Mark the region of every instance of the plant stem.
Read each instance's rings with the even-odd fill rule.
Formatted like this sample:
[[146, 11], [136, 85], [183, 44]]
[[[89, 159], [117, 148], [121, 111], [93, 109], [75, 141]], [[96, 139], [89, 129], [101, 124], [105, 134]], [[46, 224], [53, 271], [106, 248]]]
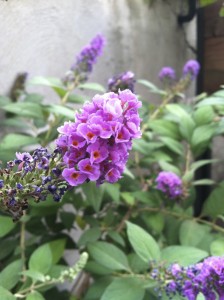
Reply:
[[118, 226], [117, 227], [116, 231], [119, 233], [120, 232], [121, 232], [125, 225], [125, 223], [130, 217], [132, 213], [133, 208], [131, 205], [128, 210]]
[[[26, 229], [25, 227], [26, 225], [24, 221], [21, 221], [20, 234], [20, 246], [21, 254], [22, 266], [22, 270], [25, 271], [26, 269], [26, 264], [25, 249], [26, 249], [25, 242], [25, 229]], [[22, 280], [24, 282], [26, 281], [26, 277], [27, 276], [23, 275]]]
[[218, 231], [224, 233], [224, 228], [209, 221], [201, 219], [200, 217], [192, 217], [187, 215], [181, 214], [171, 211], [165, 209], [150, 207], [146, 207], [138, 210], [138, 212], [144, 211], [155, 212], [160, 212], [163, 214], [173, 216], [179, 219], [186, 220], [191, 220], [195, 221], [199, 223], [205, 224], [209, 226], [213, 229]]

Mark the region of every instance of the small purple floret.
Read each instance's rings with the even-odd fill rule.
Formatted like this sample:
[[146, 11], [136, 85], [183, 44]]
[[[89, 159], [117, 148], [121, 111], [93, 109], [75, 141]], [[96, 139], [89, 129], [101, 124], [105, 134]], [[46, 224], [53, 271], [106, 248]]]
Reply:
[[166, 66], [164, 67], [163, 67], [159, 73], [159, 75], [158, 76], [161, 81], [168, 80], [175, 80], [176, 78], [175, 70], [173, 68]]
[[195, 60], [190, 60], [184, 65], [183, 70], [183, 75], [185, 76], [190, 75], [191, 80], [195, 79], [195, 76], [196, 78], [200, 70], [200, 64]]
[[173, 199], [177, 198], [181, 196], [183, 191], [182, 190], [182, 182], [180, 178], [175, 174], [171, 172], [163, 171], [161, 172], [160, 172], [155, 181], [156, 181], [157, 184], [156, 188], [161, 191], [165, 194], [170, 198]]
[[122, 73], [113, 77], [108, 80], [108, 90], [112, 92], [118, 93], [119, 90], [123, 90], [128, 89], [134, 92], [135, 77], [134, 73], [130, 71], [129, 71]]

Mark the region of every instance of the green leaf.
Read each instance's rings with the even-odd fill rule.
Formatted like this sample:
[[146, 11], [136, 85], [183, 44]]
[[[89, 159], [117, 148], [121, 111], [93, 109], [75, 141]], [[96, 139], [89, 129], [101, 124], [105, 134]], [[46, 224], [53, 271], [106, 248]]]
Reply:
[[213, 218], [214, 218], [220, 214], [223, 214], [224, 212], [224, 207], [222, 199], [223, 198], [224, 190], [224, 182], [223, 182], [215, 188], [206, 200], [204, 204], [202, 212], [203, 216], [209, 215], [210, 216]]
[[197, 247], [204, 238], [206, 238], [206, 235], [208, 231], [206, 226], [199, 224], [196, 221], [192, 220], [186, 220], [181, 224], [179, 232], [179, 237], [181, 245], [188, 246], [192, 246]]
[[9, 290], [10, 290], [16, 285], [20, 278], [19, 272], [20, 273], [22, 269], [22, 261], [20, 260], [15, 260], [2, 270], [0, 274], [0, 286], [1, 286]]
[[43, 274], [46, 274], [49, 270], [51, 267], [53, 263], [53, 257], [51, 248], [49, 244], [49, 243], [42, 245], [35, 250], [32, 254], [29, 261], [29, 269], [33, 271], [37, 271]]
[[95, 91], [105, 93], [106, 90], [105, 89], [103, 86], [97, 83], [85, 83], [81, 84], [77, 87], [81, 89], [86, 89]]
[[200, 6], [202, 7], [215, 3], [217, 0], [199, 0]]
[[152, 83], [146, 80], [141, 79], [137, 81], [139, 83], [146, 87], [150, 90], [150, 92], [157, 94], [164, 95], [166, 95], [166, 92], [162, 90], [161, 90]]
[[101, 232], [99, 228], [97, 227], [93, 228], [91, 228], [85, 231], [81, 236], [77, 244], [78, 244], [79, 248], [81, 246], [86, 246], [89, 242], [93, 242], [97, 241], [100, 237], [101, 236]]
[[197, 263], [198, 262], [208, 256], [208, 252], [198, 249], [194, 247], [186, 246], [170, 246], [165, 248], [164, 248], [161, 253], [161, 258], [169, 264], [174, 263], [174, 262], [178, 263], [182, 266], [186, 266]]
[[2, 140], [0, 144], [0, 150], [9, 149], [19, 148], [26, 145], [36, 144], [37, 143], [37, 139], [33, 137], [21, 134], [17, 134], [12, 133], [8, 134], [2, 139]]
[[117, 232], [115, 231], [109, 231], [108, 233], [108, 237], [109, 237], [115, 242], [119, 244], [124, 247], [125, 246], [125, 242], [121, 235]]
[[179, 177], [180, 175], [180, 170], [175, 166], [174, 165], [164, 161], [158, 161], [159, 165], [160, 166], [162, 170], [172, 172], [178, 175]]
[[177, 124], [173, 122], [168, 120], [163, 119], [161, 120], [154, 120], [149, 122], [149, 128], [153, 129], [154, 132], [160, 135], [169, 137], [176, 140], [177, 139], [180, 137]]
[[130, 269], [129, 267], [127, 258], [123, 252], [118, 248], [112, 244], [110, 244], [106, 242], [96, 242], [88, 245], [88, 249], [90, 254], [94, 259], [95, 261], [109, 269], [114, 270], [124, 270], [129, 271]]
[[[1, 260], [9, 255], [14, 251], [17, 246], [18, 240], [13, 237], [9, 239], [7, 239], [1, 240], [1, 244], [0, 259]], [[0, 224], [0, 229], [1, 227], [1, 222]]]
[[0, 291], [1, 299], [4, 300], [16, 300], [16, 297], [6, 289], [1, 286], [0, 287]]
[[45, 300], [45, 298], [41, 295], [43, 294], [38, 293], [40, 292], [35, 291], [31, 293], [26, 297], [26, 300]]
[[55, 264], [59, 261], [63, 254], [65, 249], [66, 240], [64, 239], [60, 239], [53, 241], [49, 243], [50, 248], [52, 253], [52, 263]]
[[201, 106], [203, 107], [199, 107], [194, 113], [193, 116], [196, 123], [196, 124], [200, 126], [203, 125], [211, 123], [214, 119], [215, 115], [213, 108], [210, 106]]
[[198, 103], [196, 106], [196, 107], [209, 106], [224, 105], [224, 98], [216, 97], [209, 97], [207, 98], [206, 98]]
[[197, 180], [192, 182], [192, 185], [196, 186], [201, 185], [214, 185], [215, 183], [215, 181], [211, 179], [200, 179], [202, 180]]
[[45, 277], [42, 273], [35, 271], [31, 270], [27, 270], [20, 273], [22, 274], [33, 279], [34, 282], [38, 281], [43, 282], [45, 281]]
[[3, 106], [2, 109], [8, 112], [10, 112], [24, 117], [33, 118], [43, 119], [43, 113], [41, 105], [37, 103], [22, 102], [18, 102], [16, 103], [11, 103]]
[[126, 203], [132, 206], [133, 205], [135, 204], [135, 199], [132, 193], [130, 192], [123, 192], [122, 191], [121, 196]]
[[16, 224], [13, 222], [11, 217], [4, 216], [0, 216], [0, 237], [2, 237], [9, 233], [15, 226]]
[[207, 164], [210, 164], [219, 162], [219, 160], [217, 159], [207, 159], [205, 160], [199, 160], [195, 162], [192, 163], [190, 167], [190, 170], [194, 172], [201, 167]]
[[107, 288], [103, 294], [100, 300], [142, 300], [144, 297], [145, 291], [139, 280], [138, 280], [134, 278], [118, 278], [120, 279], [115, 279]]
[[195, 128], [195, 124], [191, 116], [189, 115], [184, 115], [180, 120], [179, 125], [179, 129], [182, 136], [184, 138], [189, 142], [191, 141], [192, 135]]
[[84, 194], [85, 194], [87, 203], [93, 207], [96, 212], [98, 212], [101, 206], [102, 201], [104, 192], [104, 186], [97, 187], [95, 183], [93, 182], [88, 182], [90, 183], [83, 184], [82, 187]]
[[3, 96], [0, 96], [0, 108], [5, 105], [11, 103], [11, 99], [7, 97]]
[[129, 264], [131, 268], [134, 273], [139, 273], [144, 272], [149, 269], [149, 264], [144, 261], [135, 253], [132, 253], [128, 255], [128, 258]]
[[64, 87], [60, 79], [52, 77], [48, 77], [36, 76], [28, 81], [28, 85], [40, 85], [58, 88], [64, 88]]
[[117, 184], [104, 183], [105, 193], [106, 193], [111, 197], [114, 202], [118, 203], [120, 199], [120, 186], [121, 185]]
[[224, 7], [221, 7], [220, 11], [219, 9], [219, 15], [220, 17], [224, 17]]
[[215, 132], [216, 126], [216, 124], [208, 124], [210, 125], [205, 125], [198, 127], [194, 130], [193, 135], [191, 140], [191, 144], [193, 148], [194, 147], [201, 143], [208, 142], [212, 137]]
[[182, 155], [183, 155], [183, 145], [175, 140], [168, 137], [160, 137], [160, 140], [171, 150], [177, 154]]
[[33, 93], [34, 94], [28, 94], [23, 101], [25, 102], [40, 103], [42, 102], [44, 97], [42, 95]]
[[130, 222], [126, 222], [127, 226], [127, 230], [128, 238], [133, 248], [138, 255], [143, 261], [148, 262], [151, 260], [158, 260], [160, 257], [160, 250], [158, 245], [152, 236], [143, 229], [137, 225], [133, 224]]
[[165, 106], [167, 107], [166, 108], [169, 112], [178, 117], [179, 121], [180, 120], [183, 118], [188, 118], [189, 116], [188, 112], [181, 106], [178, 104], [169, 104]]
[[105, 267], [94, 261], [88, 261], [85, 267], [85, 269], [87, 272], [99, 275], [107, 275], [111, 274], [111, 269]]
[[107, 277], [103, 277], [92, 283], [90, 287], [88, 289], [85, 295], [84, 300], [96, 300], [100, 299], [100, 298], [108, 285], [111, 283], [111, 278]]
[[215, 240], [211, 243], [210, 248], [211, 255], [216, 256], [223, 256], [224, 254], [224, 239], [218, 239], [216, 240]]
[[70, 230], [73, 226], [75, 221], [75, 214], [71, 212], [67, 212], [63, 211], [60, 214], [60, 216], [61, 220], [64, 225], [66, 229]]
[[64, 116], [70, 119], [74, 119], [75, 113], [73, 109], [66, 107], [62, 105], [56, 104], [51, 104], [53, 105], [49, 105], [45, 107], [47, 111], [54, 113], [54, 114]]
[[81, 104], [85, 102], [86, 99], [82, 96], [80, 95], [74, 94], [70, 94], [68, 97], [67, 102], [76, 103], [81, 103]]

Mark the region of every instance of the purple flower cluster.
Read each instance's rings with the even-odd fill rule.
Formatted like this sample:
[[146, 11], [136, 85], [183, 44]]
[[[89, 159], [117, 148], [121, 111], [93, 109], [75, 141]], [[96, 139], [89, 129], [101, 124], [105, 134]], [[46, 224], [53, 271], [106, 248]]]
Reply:
[[79, 83], [86, 81], [88, 77], [88, 74], [92, 72], [93, 65], [96, 63], [97, 59], [102, 53], [103, 48], [105, 43], [104, 37], [100, 35], [96, 35], [87, 46], [85, 46], [77, 57], [76, 61], [71, 67], [70, 71], [68, 71], [63, 80], [64, 84], [67, 85], [70, 83], [74, 82], [77, 77], [78, 77]]
[[182, 182], [180, 178], [175, 174], [171, 172], [165, 171], [163, 171], [159, 173], [155, 181], [157, 182], [156, 188], [164, 193], [168, 197], [172, 199], [173, 199], [177, 198], [181, 196], [183, 191], [182, 186]]
[[112, 92], [118, 93], [119, 90], [123, 90], [128, 89], [134, 92], [135, 76], [133, 72], [129, 71], [122, 73], [113, 77], [108, 80], [108, 90]]
[[116, 182], [121, 176], [128, 158], [128, 152], [132, 146], [132, 139], [141, 137], [140, 126], [140, 119], [138, 113], [138, 109], [142, 104], [130, 90], [124, 90], [116, 94], [111, 92], [101, 95], [96, 95], [90, 103], [85, 103], [81, 112], [77, 114], [75, 122], [66, 122], [63, 126], [58, 128], [60, 135], [56, 142], [57, 146], [62, 150], [64, 154], [63, 159], [66, 166], [62, 173], [65, 180], [72, 186], [76, 186], [85, 182], [92, 181], [96, 181], [98, 185], [106, 181], [112, 183]]
[[48, 195], [52, 195], [55, 201], [59, 201], [64, 194], [68, 187], [68, 186], [61, 175], [62, 171], [61, 155], [57, 148], [51, 155], [46, 148], [39, 148], [34, 151], [32, 155], [26, 152], [22, 153], [16, 153], [16, 159], [7, 163], [7, 169], [0, 169], [0, 175], [2, 179], [0, 181], [0, 186], [1, 206], [5, 208], [6, 211], [12, 215], [15, 220], [21, 217], [24, 209], [28, 208], [28, 199], [33, 198], [37, 202], [45, 200]]
[[173, 68], [166, 66], [167, 67], [163, 67], [160, 71], [158, 76], [161, 81], [166, 81], [166, 80], [170, 81], [171, 80], [175, 80], [176, 78], [175, 70]]
[[177, 264], [172, 265], [167, 272], [166, 277], [169, 278], [168, 283], [165, 284], [165, 290], [167, 294], [171, 299], [174, 294], [178, 294], [183, 296], [190, 300], [196, 300], [199, 293], [205, 296], [205, 300], [214, 300], [218, 299], [223, 300], [224, 298], [224, 257], [220, 257], [214, 256], [206, 259], [201, 263], [191, 266], [185, 268], [181, 267]]
[[183, 70], [183, 75], [186, 76], [190, 76], [191, 80], [195, 79], [197, 76], [200, 70], [200, 66], [198, 62], [195, 60], [190, 60], [184, 65]]

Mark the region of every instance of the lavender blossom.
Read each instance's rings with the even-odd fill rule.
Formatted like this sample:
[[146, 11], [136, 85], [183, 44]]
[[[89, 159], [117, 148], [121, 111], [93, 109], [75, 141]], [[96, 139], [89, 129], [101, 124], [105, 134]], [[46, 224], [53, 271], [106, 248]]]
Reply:
[[132, 139], [141, 137], [140, 128], [140, 119], [138, 113], [138, 109], [141, 105], [136, 96], [129, 90], [121, 91], [117, 94], [111, 92], [103, 95], [96, 95], [90, 103], [85, 103], [81, 112], [77, 114], [75, 122], [67, 122], [62, 126], [58, 128], [60, 135], [56, 142], [57, 145], [61, 150], [63, 154], [63, 159], [66, 166], [62, 173], [65, 180], [72, 186], [76, 186], [89, 181], [95, 181], [98, 185], [106, 181], [112, 183], [116, 182], [121, 176], [124, 170], [132, 144]]
[[168, 81], [172, 80], [175, 80], [176, 78], [175, 70], [173, 68], [166, 66], [164, 67], [163, 67], [160, 71], [158, 76], [161, 81], [165, 81], [170, 80]]
[[163, 171], [161, 172], [160, 172], [155, 181], [156, 181], [157, 185], [156, 188], [161, 191], [168, 197], [172, 199], [174, 199], [180, 197], [182, 194], [182, 182], [180, 178], [175, 174], [171, 172]]
[[197, 76], [200, 70], [200, 66], [198, 62], [195, 60], [190, 60], [184, 65], [183, 70], [183, 75], [186, 76], [190, 76], [191, 80], [195, 79]]
[[108, 80], [108, 90], [112, 92], [118, 93], [119, 90], [123, 90], [128, 89], [134, 92], [135, 76], [133, 72], [129, 71], [125, 72], [115, 76]]
[[102, 52], [105, 42], [105, 41], [103, 37], [104, 36], [98, 35], [91, 40], [90, 44], [89, 44], [83, 48], [79, 55], [77, 56], [76, 61], [71, 67], [71, 69], [67, 72], [63, 81], [65, 85], [68, 85], [72, 83], [78, 78], [79, 83], [84, 82], [88, 79], [88, 74], [92, 72], [93, 66], [96, 62], [98, 57], [102, 54]]

